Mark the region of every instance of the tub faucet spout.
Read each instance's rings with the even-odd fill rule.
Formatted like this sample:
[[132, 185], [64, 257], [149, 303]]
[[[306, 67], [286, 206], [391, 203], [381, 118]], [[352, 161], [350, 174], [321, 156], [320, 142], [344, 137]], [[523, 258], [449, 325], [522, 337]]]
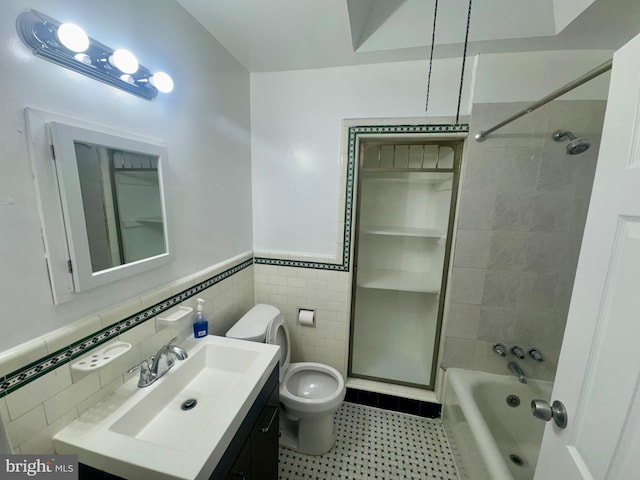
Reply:
[[520, 383], [526, 384], [527, 383], [527, 379], [525, 374], [519, 365], [515, 361], [511, 361], [508, 365], [508, 369], [517, 376]]

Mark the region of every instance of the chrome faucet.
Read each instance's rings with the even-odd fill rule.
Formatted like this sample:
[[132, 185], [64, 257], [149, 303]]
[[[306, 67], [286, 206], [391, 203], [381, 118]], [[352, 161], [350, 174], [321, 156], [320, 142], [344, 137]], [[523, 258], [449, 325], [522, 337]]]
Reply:
[[508, 363], [508, 369], [517, 376], [520, 383], [526, 384], [527, 383], [527, 379], [525, 374], [521, 368], [515, 361], [512, 361]]
[[173, 344], [177, 337], [170, 341], [167, 345], [162, 346], [159, 351], [148, 359], [144, 359], [140, 364], [130, 368], [126, 373], [132, 373], [140, 368], [140, 375], [138, 383], [138, 387], [147, 387], [163, 376], [174, 366], [175, 362], [174, 357], [180, 360], [185, 360], [188, 356], [187, 352], [181, 347]]

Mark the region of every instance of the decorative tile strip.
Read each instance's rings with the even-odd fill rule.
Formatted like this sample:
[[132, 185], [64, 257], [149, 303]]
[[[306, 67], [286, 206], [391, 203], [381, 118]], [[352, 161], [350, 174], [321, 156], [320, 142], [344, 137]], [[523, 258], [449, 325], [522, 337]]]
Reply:
[[318, 269], [337, 271], [348, 271], [348, 266], [341, 264], [337, 264], [317, 262], [302, 261], [283, 259], [279, 259], [259, 257], [254, 258], [256, 264], [262, 264], [278, 266]]
[[42, 358], [5, 376], [0, 381], [0, 398], [24, 386], [58, 367], [67, 363], [106, 342], [115, 338], [120, 334], [137, 326], [151, 319], [160, 313], [183, 301], [200, 293], [210, 287], [228, 278], [253, 264], [255, 259], [250, 258], [198, 284], [144, 310], [128, 317], [108, 327], [102, 329], [64, 348]]

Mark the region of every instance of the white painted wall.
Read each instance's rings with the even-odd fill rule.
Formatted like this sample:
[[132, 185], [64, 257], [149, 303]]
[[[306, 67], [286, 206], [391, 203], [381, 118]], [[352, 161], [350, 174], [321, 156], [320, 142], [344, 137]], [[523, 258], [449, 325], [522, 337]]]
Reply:
[[[427, 121], [424, 111], [427, 65], [425, 61], [416, 61], [323, 69], [251, 74], [252, 161], [254, 249], [333, 255], [341, 232], [337, 226], [340, 164], [341, 121], [346, 118], [420, 117]], [[472, 59], [468, 60], [462, 114], [470, 113], [472, 103], [535, 101], [610, 58], [611, 51], [554, 51], [480, 55], [474, 72]], [[461, 58], [434, 61], [429, 116], [450, 116], [456, 114]], [[606, 99], [609, 75], [605, 74], [562, 98], [567, 99]]]
[[[425, 104], [428, 64], [424, 61], [414, 61], [321, 69], [251, 74], [252, 161], [254, 249], [334, 255], [336, 251], [341, 122], [345, 118], [422, 117], [426, 123]], [[455, 116], [459, 87], [461, 59], [434, 60], [428, 116]], [[468, 59], [461, 114], [466, 115], [470, 109], [470, 87], [473, 82], [473, 59]]]
[[[507, 102], [536, 101], [608, 60], [612, 58], [612, 51], [554, 51], [479, 55], [473, 97], [473, 103], [500, 103]], [[607, 100], [610, 73], [606, 73], [562, 96], [561, 100]]]
[[[252, 248], [250, 157], [249, 73], [176, 2], [145, 0], [130, 1], [125, 0], [70, 2], [62, 0], [6, 0], [0, 6], [0, 63], [2, 70], [0, 125], [0, 293], [0, 351], [41, 335], [129, 298], [211, 265]], [[176, 260], [167, 266], [81, 294], [72, 302], [54, 307], [45, 268], [36, 197], [27, 153], [23, 109], [27, 106], [33, 107], [165, 141], [169, 157], [167, 183], [173, 203], [171, 209]], [[73, 21], [82, 25], [92, 37], [112, 47], [131, 48], [146, 67], [170, 72], [175, 82], [175, 91], [149, 102], [33, 56], [16, 35], [15, 20], [19, 13], [31, 7], [62, 21]]]
[[596, 0], [553, 0], [553, 5], [556, 34], [560, 32], [567, 26], [588, 7]]

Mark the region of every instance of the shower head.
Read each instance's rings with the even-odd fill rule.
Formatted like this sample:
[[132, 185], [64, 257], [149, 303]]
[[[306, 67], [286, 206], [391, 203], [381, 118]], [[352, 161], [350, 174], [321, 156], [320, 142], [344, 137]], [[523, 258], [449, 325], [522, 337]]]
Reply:
[[583, 138], [576, 138], [570, 131], [561, 129], [555, 131], [552, 136], [555, 141], [562, 141], [563, 137], [568, 137], [570, 140], [569, 144], [566, 147], [566, 153], [572, 155], [580, 154], [589, 149], [591, 145], [587, 139]]

